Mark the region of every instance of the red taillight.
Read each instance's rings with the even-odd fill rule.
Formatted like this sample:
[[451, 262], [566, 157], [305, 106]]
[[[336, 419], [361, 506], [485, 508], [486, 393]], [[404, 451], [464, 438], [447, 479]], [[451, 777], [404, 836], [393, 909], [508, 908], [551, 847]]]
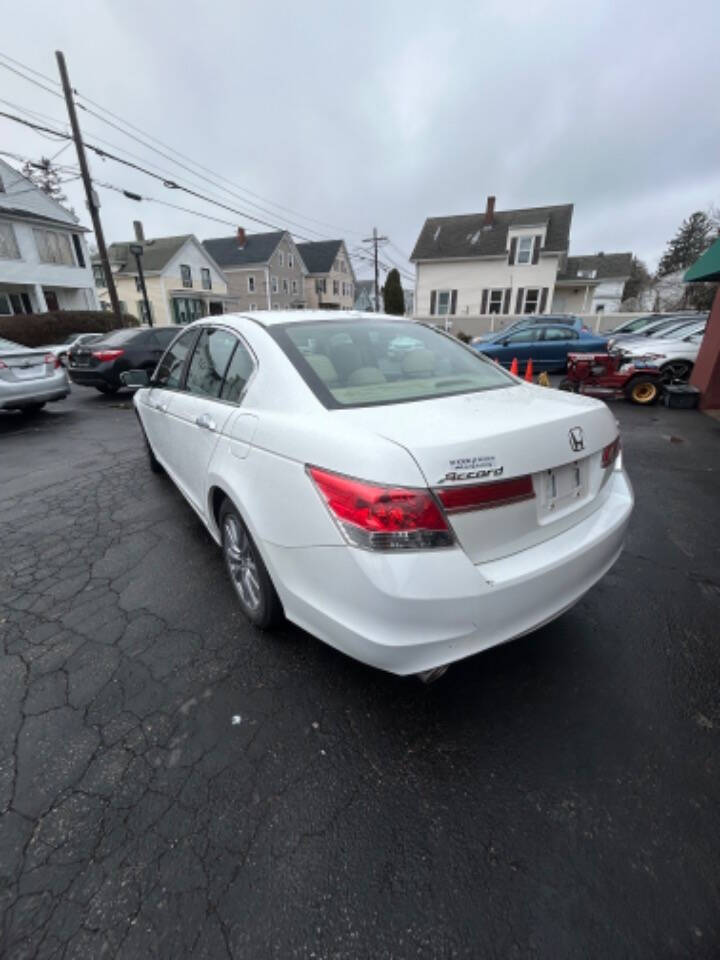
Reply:
[[620, 451], [620, 437], [618, 436], [614, 441], [603, 448], [601, 464], [604, 469], [610, 467], [615, 463]]
[[0, 358], [0, 369], [6, 369], [8, 368], [6, 363], [2, 360]]
[[435, 499], [428, 489], [391, 487], [372, 484], [314, 467], [308, 467], [308, 471], [321, 494], [329, 510], [346, 537], [353, 545], [375, 550], [420, 549], [449, 546], [454, 542], [446, 521]]
[[47, 365], [51, 365], [56, 368], [61, 365], [59, 358], [55, 355], [51, 353], [47, 353], [44, 358], [44, 363]]
[[446, 510], [451, 513], [492, 508], [532, 499], [535, 495], [531, 475], [527, 475], [508, 479], [479, 484], [439, 489], [434, 490]]
[[104, 350], [100, 350], [93, 350], [92, 354], [99, 362], [107, 362], [116, 359], [124, 354], [124, 349], [108, 349]]

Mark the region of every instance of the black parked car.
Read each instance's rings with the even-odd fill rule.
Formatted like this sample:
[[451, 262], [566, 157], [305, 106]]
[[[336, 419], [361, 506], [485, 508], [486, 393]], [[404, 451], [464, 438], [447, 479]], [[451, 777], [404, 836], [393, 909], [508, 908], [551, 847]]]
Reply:
[[68, 373], [74, 384], [93, 387], [105, 394], [113, 394], [123, 387], [120, 377], [121, 372], [131, 369], [144, 369], [152, 374], [161, 356], [182, 327], [178, 326], [138, 327], [115, 330], [99, 341], [86, 345], [81, 344], [70, 349], [68, 360]]

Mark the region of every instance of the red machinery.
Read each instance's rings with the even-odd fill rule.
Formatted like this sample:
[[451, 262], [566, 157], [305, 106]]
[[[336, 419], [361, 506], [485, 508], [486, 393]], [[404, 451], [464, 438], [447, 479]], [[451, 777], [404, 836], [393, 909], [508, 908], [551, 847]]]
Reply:
[[569, 353], [568, 357], [567, 376], [559, 385], [559, 389], [585, 394], [605, 399], [620, 398], [624, 397], [637, 404], [648, 405], [657, 402], [662, 390], [661, 372], [656, 366], [638, 361], [631, 363], [624, 363], [620, 353], [604, 354], [577, 354]]

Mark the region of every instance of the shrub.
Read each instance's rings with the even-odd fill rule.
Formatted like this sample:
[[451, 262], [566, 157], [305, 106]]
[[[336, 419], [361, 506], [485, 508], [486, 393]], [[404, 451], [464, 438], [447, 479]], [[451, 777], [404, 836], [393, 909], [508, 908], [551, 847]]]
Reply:
[[457, 339], [464, 343], [468, 344], [472, 342], [473, 337], [469, 334], [463, 331], [459, 331], [456, 335]]
[[[38, 347], [62, 342], [73, 333], [96, 332], [108, 332], [118, 327], [115, 315], [111, 312], [97, 311], [63, 310], [37, 314], [19, 314], [12, 316], [0, 316], [0, 336], [27, 347]], [[134, 316], [123, 313], [121, 327], [138, 326], [138, 321]]]

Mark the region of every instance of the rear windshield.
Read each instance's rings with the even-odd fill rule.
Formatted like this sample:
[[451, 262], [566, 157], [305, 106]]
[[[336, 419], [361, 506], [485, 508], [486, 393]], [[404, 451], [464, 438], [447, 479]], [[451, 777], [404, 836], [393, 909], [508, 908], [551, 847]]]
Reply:
[[291, 360], [303, 378], [323, 404], [329, 408], [372, 406], [414, 401], [512, 386], [515, 382], [502, 369], [452, 338], [424, 325], [409, 322], [379, 321], [321, 321], [284, 324], [270, 327], [269, 331]]
[[127, 343], [133, 339], [137, 338], [138, 340], [146, 335], [146, 331], [142, 331], [132, 328], [125, 328], [112, 331], [102, 337], [102, 343], [113, 346]]

